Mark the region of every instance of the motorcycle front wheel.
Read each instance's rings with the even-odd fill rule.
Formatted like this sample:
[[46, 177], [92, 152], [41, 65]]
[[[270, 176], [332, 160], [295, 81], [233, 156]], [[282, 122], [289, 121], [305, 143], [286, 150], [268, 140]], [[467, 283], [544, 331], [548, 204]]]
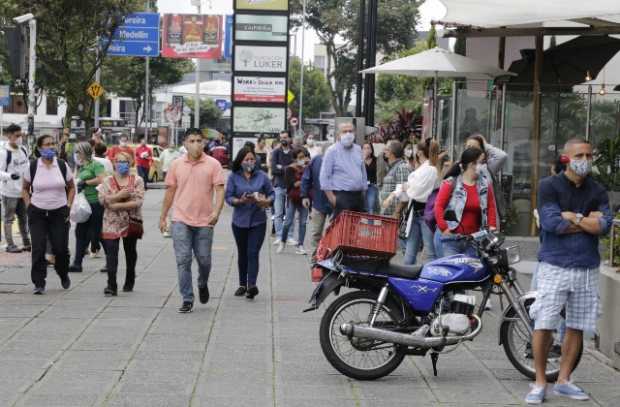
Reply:
[[[368, 326], [376, 303], [377, 295], [366, 291], [354, 291], [340, 297], [329, 306], [322, 318], [320, 326], [320, 342], [324, 355], [333, 367], [343, 374], [351, 378], [359, 380], [374, 380], [388, 375], [400, 365], [405, 355], [406, 349], [396, 344], [381, 342], [370, 339], [350, 338], [340, 333], [340, 326], [344, 323], [348, 323]], [[385, 329], [395, 329], [397, 325], [397, 313], [386, 303], [378, 314], [374, 327]]]
[[[506, 313], [507, 320], [504, 320], [500, 328], [500, 339], [507, 357], [516, 369], [531, 380], [536, 380], [536, 373], [534, 364], [533, 351], [531, 343], [531, 337], [524, 321], [521, 320], [514, 309], [510, 306]], [[547, 361], [546, 376], [548, 382], [555, 382], [558, 378], [560, 367], [561, 349], [561, 345], [563, 338], [563, 332], [557, 330], [552, 333], [553, 340], [548, 354]], [[581, 359], [583, 352], [583, 346], [579, 351], [573, 370], [577, 367]], [[528, 313], [533, 299], [524, 304]], [[564, 316], [561, 321], [564, 322]]]

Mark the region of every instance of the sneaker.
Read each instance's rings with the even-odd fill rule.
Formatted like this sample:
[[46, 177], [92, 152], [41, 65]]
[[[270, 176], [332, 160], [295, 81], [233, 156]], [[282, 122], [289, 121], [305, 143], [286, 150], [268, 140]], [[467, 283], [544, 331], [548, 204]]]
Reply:
[[234, 296], [241, 296], [245, 295], [245, 294], [247, 290], [245, 286], [241, 286], [235, 291]]
[[299, 244], [298, 241], [292, 238], [288, 238], [286, 244], [292, 246], [297, 246]]
[[117, 296], [117, 290], [109, 287], [106, 287], [104, 290], [104, 295], [107, 297]]
[[193, 308], [193, 303], [191, 302], [183, 302], [182, 306], [178, 309], [178, 313], [188, 313], [192, 312]]
[[94, 259], [102, 257], [100, 255], [100, 251], [96, 251], [92, 252], [91, 250], [90, 256], [93, 260]]
[[553, 392], [555, 395], [567, 397], [574, 400], [578, 400], [582, 401], [589, 400], [589, 395], [582, 390], [582, 389], [571, 382], [567, 382], [562, 384], [556, 383], [553, 388]]
[[307, 255], [307, 253], [304, 248], [303, 246], [298, 246], [296, 249], [295, 253], [299, 255]]
[[75, 265], [71, 265], [69, 268], [69, 272], [74, 273], [81, 273], [82, 271], [82, 267], [80, 266]]
[[15, 245], [9, 245], [11, 246], [7, 246], [6, 251], [8, 253], [20, 253], [23, 251]]
[[33, 294], [36, 295], [43, 295], [45, 292], [45, 288], [41, 287], [35, 287], [33, 291]]
[[256, 286], [252, 286], [247, 290], [246, 294], [246, 298], [249, 299], [253, 299], [259, 292], [258, 288]]
[[164, 231], [162, 234], [163, 237], [166, 238], [171, 238], [171, 234], [167, 231]]
[[208, 301], [210, 297], [208, 286], [205, 285], [204, 287], [198, 287], [199, 295], [199, 299], [202, 304], [206, 304]]
[[69, 289], [71, 285], [71, 283], [70, 279], [68, 275], [64, 275], [66, 276], [61, 277], [61, 285], [64, 290]]
[[283, 252], [285, 248], [285, 244], [281, 242], [280, 242], [276, 250], [276, 253], [279, 254]]
[[546, 389], [544, 386], [540, 386], [535, 384], [531, 384], [530, 387], [531, 387], [530, 392], [526, 395], [525, 402], [528, 404], [540, 404], [544, 401], [546, 393]]
[[281, 243], [281, 239], [278, 238], [274, 240], [272, 244], [275, 245], [279, 245]]

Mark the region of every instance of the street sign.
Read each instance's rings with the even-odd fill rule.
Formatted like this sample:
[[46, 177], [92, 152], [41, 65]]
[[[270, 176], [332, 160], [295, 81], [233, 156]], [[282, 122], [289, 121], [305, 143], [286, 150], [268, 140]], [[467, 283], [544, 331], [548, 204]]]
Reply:
[[288, 90], [287, 96], [287, 100], [288, 104], [291, 104], [295, 99], [295, 94], [290, 90]]
[[223, 112], [227, 110], [231, 107], [232, 103], [224, 99], [216, 99], [215, 103], [218, 109]]
[[91, 98], [96, 99], [97, 99], [102, 96], [105, 90], [101, 84], [97, 82], [93, 82], [87, 89], [87, 94], [91, 96]]
[[7, 85], [4, 85], [0, 86], [0, 106], [5, 107], [9, 105], [10, 103], [10, 87]]
[[[124, 18], [122, 24], [114, 31], [108, 50], [108, 55], [117, 56], [148, 56], [155, 57], [159, 56], [160, 50], [159, 28], [160, 24], [160, 15], [157, 13], [151, 13], [142, 12], [129, 14]], [[106, 45], [107, 39], [104, 39], [102, 44]]]

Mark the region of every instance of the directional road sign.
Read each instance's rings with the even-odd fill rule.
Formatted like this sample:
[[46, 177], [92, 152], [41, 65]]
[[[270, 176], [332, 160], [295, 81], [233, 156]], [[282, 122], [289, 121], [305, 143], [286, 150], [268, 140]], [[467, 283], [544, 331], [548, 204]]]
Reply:
[[10, 92], [10, 87], [7, 85], [3, 85], [1, 86], [0, 87], [0, 106], [5, 107], [9, 105], [10, 103], [10, 95], [9, 90]]
[[104, 90], [103, 86], [99, 83], [97, 82], [93, 82], [87, 89], [87, 93], [94, 99], [96, 99], [103, 95], [104, 91]]
[[[150, 56], [154, 57], [159, 56], [160, 50], [159, 28], [160, 24], [160, 15], [157, 13], [150, 13], [143, 12], [129, 14], [124, 18], [122, 23], [114, 32], [108, 51], [108, 55], [117, 56]], [[103, 43], [105, 46], [106, 38]]]

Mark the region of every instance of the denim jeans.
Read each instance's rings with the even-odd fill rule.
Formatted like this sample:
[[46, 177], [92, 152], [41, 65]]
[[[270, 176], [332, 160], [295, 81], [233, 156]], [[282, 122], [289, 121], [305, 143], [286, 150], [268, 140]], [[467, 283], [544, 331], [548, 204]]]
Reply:
[[377, 213], [378, 201], [378, 196], [379, 192], [377, 186], [373, 184], [369, 184], [366, 193], [366, 210], [369, 214], [373, 214]]
[[443, 244], [441, 239], [442, 235], [440, 229], [436, 227], [433, 237], [435, 253], [436, 258], [439, 259], [445, 257], [445, 255], [443, 249]]
[[406, 242], [406, 246], [404, 260], [404, 265], [416, 265], [417, 255], [422, 250], [422, 242], [426, 256], [426, 261], [432, 261], [437, 258], [434, 246], [433, 234], [422, 216], [416, 216], [412, 223], [410, 232]]
[[450, 236], [444, 237], [442, 236], [443, 253], [445, 257], [454, 255], [459, 254], [463, 254], [467, 256], [473, 257], [477, 257], [477, 253], [471, 242], [464, 239], [457, 240]]
[[255, 286], [257, 281], [257, 277], [259, 270], [259, 260], [261, 248], [265, 239], [266, 223], [262, 223], [253, 227], [247, 228], [242, 228], [232, 225], [233, 234], [236, 242], [238, 253], [237, 259], [238, 263], [239, 279], [239, 287]]
[[193, 227], [180, 222], [173, 222], [172, 227], [172, 236], [177, 266], [179, 286], [180, 293], [184, 302], [194, 302], [191, 265], [192, 266], [193, 254], [197, 260], [199, 273], [197, 283], [199, 288], [207, 286], [209, 276], [211, 268], [211, 256], [213, 236], [213, 228], [209, 227]]
[[137, 166], [137, 172], [139, 176], [143, 179], [144, 184], [144, 188], [146, 191], [147, 187], [149, 172], [149, 168], [144, 167], [140, 166]]
[[274, 221], [276, 233], [276, 238], [281, 239], [282, 235], [282, 231], [284, 218], [286, 207], [286, 188], [280, 187], [274, 187], [275, 194], [274, 207]]
[[308, 215], [308, 209], [301, 205], [297, 205], [290, 200], [289, 201], [287, 206], [286, 215], [286, 220], [283, 227], [282, 232], [282, 241], [285, 242], [288, 238], [288, 234], [292, 227], [295, 217], [295, 213], [299, 213], [299, 229], [298, 246], [303, 246], [305, 236], [307, 219]]

